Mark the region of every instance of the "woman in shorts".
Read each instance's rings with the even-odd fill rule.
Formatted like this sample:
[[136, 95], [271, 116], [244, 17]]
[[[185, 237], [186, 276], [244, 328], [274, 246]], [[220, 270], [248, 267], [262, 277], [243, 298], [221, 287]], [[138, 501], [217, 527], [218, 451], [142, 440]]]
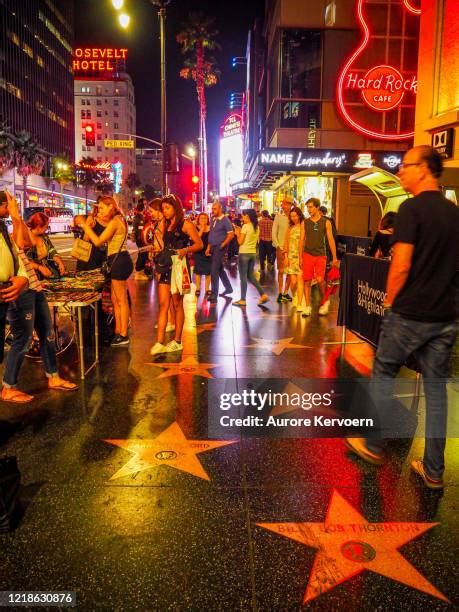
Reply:
[[[150, 350], [150, 354], [154, 355], [169, 352], [181, 351], [183, 347], [181, 340], [184, 322], [183, 295], [177, 289], [174, 282], [174, 294], [171, 293], [172, 273], [172, 266], [161, 271], [158, 281], [159, 307], [157, 341]], [[162, 211], [164, 218], [164, 250], [176, 255], [182, 260], [190, 253], [194, 253], [202, 249], [203, 244], [193, 223], [184, 219], [184, 212], [182, 204], [179, 198], [172, 194], [162, 198]], [[168, 311], [171, 302], [175, 311], [175, 339], [165, 345], [165, 335]]]
[[115, 324], [115, 335], [111, 342], [111, 346], [125, 346], [129, 344], [128, 330], [129, 316], [129, 307], [127, 285], [127, 281], [133, 270], [133, 264], [126, 245], [128, 230], [127, 222], [113, 197], [105, 196], [99, 201], [99, 214], [107, 226], [99, 237], [87, 221], [82, 226], [86, 235], [96, 247], [108, 243], [107, 251], [108, 263], [110, 267], [111, 295], [114, 310]]

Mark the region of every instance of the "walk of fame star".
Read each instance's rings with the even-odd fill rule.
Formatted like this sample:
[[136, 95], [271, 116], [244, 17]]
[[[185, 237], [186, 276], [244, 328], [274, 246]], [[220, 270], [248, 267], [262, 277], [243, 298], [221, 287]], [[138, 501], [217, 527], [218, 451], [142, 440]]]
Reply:
[[237, 441], [188, 440], [177, 422], [175, 422], [153, 439], [137, 439], [125, 440], [107, 439], [103, 441], [129, 451], [135, 455], [123, 467], [109, 479], [113, 480], [143, 471], [159, 465], [167, 465], [178, 470], [190, 473], [195, 476], [209, 481], [210, 479], [196, 455], [216, 448], [235, 443]]
[[251, 338], [251, 340], [255, 341], [255, 344], [246, 345], [247, 348], [263, 348], [272, 351], [272, 353], [278, 356], [286, 349], [292, 349], [296, 348], [300, 349], [313, 348], [309, 346], [291, 343], [294, 337], [289, 337], [291, 338], [286, 338], [274, 340], [265, 339], [261, 338]]
[[324, 523], [257, 523], [258, 526], [311, 547], [318, 549], [306, 590], [303, 603], [310, 601], [365, 570], [377, 573], [448, 602], [449, 600], [428, 581], [397, 549], [403, 545], [434, 527], [439, 523], [369, 523], [350, 503], [334, 489]]
[[147, 362], [147, 365], [163, 368], [165, 371], [156, 378], [163, 378], [187, 374], [211, 379], [214, 378], [208, 370], [219, 366], [218, 364], [206, 363], [201, 363], [193, 356], [186, 356], [181, 362], [177, 363], [153, 362]]

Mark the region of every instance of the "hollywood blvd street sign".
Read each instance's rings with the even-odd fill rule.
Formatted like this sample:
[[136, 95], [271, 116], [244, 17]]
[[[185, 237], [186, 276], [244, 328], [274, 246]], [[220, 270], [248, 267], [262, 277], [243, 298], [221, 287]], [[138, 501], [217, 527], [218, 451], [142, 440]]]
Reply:
[[359, 169], [368, 168], [376, 166], [394, 173], [402, 161], [403, 152], [344, 150], [318, 149], [287, 149], [273, 148], [260, 151], [257, 159], [258, 165], [267, 169], [291, 171], [352, 173]]

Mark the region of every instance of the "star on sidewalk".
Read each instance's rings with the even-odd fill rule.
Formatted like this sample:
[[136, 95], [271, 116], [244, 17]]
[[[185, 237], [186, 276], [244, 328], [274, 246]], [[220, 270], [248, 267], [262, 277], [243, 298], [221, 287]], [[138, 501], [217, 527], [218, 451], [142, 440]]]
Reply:
[[103, 441], [129, 451], [135, 455], [123, 467], [109, 479], [113, 480], [143, 471], [159, 465], [167, 465], [178, 470], [190, 473], [195, 476], [209, 481], [210, 479], [196, 455], [203, 452], [234, 443], [237, 441], [188, 440], [177, 422], [174, 422], [154, 439], [134, 440], [125, 440], [107, 439]]
[[311, 547], [318, 549], [306, 590], [303, 603], [310, 601], [365, 570], [379, 574], [448, 602], [450, 601], [428, 581], [397, 549], [408, 542], [426, 532], [440, 523], [370, 523], [344, 498], [334, 489], [324, 523], [257, 523], [258, 526]]
[[203, 377], [211, 379], [214, 378], [208, 370], [219, 366], [218, 364], [206, 363], [200, 363], [194, 356], [186, 356], [181, 362], [177, 363], [153, 362], [147, 362], [147, 365], [163, 368], [165, 371], [156, 378], [162, 378], [176, 376], [185, 374]]
[[264, 348], [270, 351], [278, 357], [285, 349], [289, 349], [300, 348], [298, 349], [313, 348], [305, 345], [296, 344], [290, 343], [295, 337], [293, 337], [274, 340], [259, 338], [251, 338], [251, 340], [255, 341], [255, 344], [246, 345], [247, 348]]

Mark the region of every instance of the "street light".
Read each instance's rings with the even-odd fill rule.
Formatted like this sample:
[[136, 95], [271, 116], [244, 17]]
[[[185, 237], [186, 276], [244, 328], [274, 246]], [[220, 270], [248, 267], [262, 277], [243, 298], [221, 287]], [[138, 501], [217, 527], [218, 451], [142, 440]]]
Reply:
[[113, 6], [116, 10], [120, 10], [123, 6], [124, 4], [124, 0], [112, 0], [112, 4]]
[[124, 13], [122, 14], [120, 14], [118, 18], [120, 24], [122, 28], [126, 29], [129, 25], [130, 21], [130, 16]]

